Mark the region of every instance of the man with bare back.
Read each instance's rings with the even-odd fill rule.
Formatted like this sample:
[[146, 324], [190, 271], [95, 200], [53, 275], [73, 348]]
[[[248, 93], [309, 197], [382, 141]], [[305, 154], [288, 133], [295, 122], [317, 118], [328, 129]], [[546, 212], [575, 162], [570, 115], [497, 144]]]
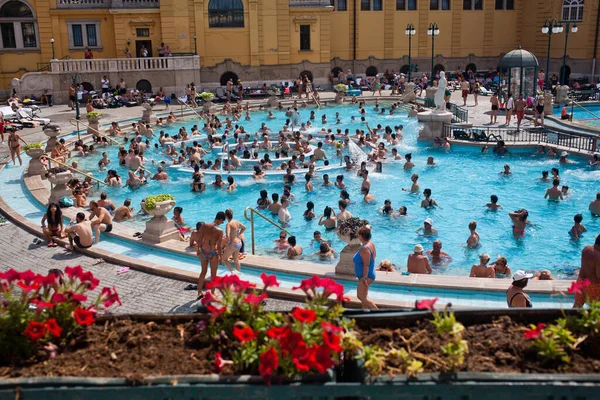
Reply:
[[[200, 259], [202, 269], [198, 279], [198, 295], [197, 300], [204, 298], [203, 287], [209, 265], [210, 265], [211, 281], [217, 276], [218, 265], [222, 262], [222, 252], [223, 230], [218, 227], [226, 220], [225, 212], [219, 211], [216, 215], [215, 219], [212, 223], [202, 225], [198, 232], [198, 241], [197, 254]], [[211, 292], [214, 293], [214, 287]]]
[[590, 301], [600, 298], [600, 235], [598, 235], [593, 246], [589, 245], [584, 248], [582, 252], [581, 263], [581, 267], [577, 281], [582, 282], [587, 280], [590, 282], [588, 286], [583, 289], [583, 292], [575, 292], [575, 302], [574, 307], [582, 307], [586, 300], [586, 295]]

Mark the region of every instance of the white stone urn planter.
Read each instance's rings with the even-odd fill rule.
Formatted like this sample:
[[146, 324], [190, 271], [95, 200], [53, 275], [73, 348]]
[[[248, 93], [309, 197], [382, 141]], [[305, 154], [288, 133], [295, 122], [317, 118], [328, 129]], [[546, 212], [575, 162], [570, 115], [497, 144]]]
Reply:
[[153, 216], [153, 218], [146, 222], [146, 228], [142, 236], [143, 240], [154, 243], [161, 243], [171, 239], [175, 240], [179, 240], [179, 233], [177, 230], [173, 221], [166, 217], [167, 212], [168, 214], [176, 205], [176, 200], [168, 200], [160, 202], [156, 202], [154, 209], [146, 209], [145, 200], [141, 204], [141, 208], [147, 213]]
[[41, 175], [45, 174], [46, 170], [46, 166], [40, 161], [40, 157], [41, 157], [45, 154], [45, 150], [41, 148], [31, 148], [26, 150], [26, 154], [31, 158], [29, 163], [28, 170], [28, 175], [30, 176]]
[[204, 112], [207, 112], [214, 113], [214, 112], [216, 108], [215, 104], [211, 101], [213, 100], [205, 100], [202, 107]]
[[67, 171], [56, 174], [48, 174], [48, 181], [53, 185], [51, 190], [49, 199], [49, 203], [58, 203], [62, 197], [70, 197], [72, 193], [71, 189], [66, 186], [69, 181], [73, 179], [73, 175], [70, 171]]
[[339, 104], [343, 103], [345, 98], [345, 92], [336, 92], [335, 102]]
[[[347, 244], [340, 253], [339, 260], [335, 268], [335, 275], [354, 275], [354, 264], [352, 259], [354, 255], [361, 247], [361, 243], [356, 233], [359, 229], [357, 226], [356, 231], [352, 236], [349, 232], [341, 233], [339, 229], [336, 232], [339, 239]], [[365, 226], [365, 223], [357, 218], [352, 218], [358, 225]], [[367, 222], [366, 226], [370, 227]], [[358, 223], [360, 221], [363, 223]]]
[[142, 104], [143, 114], [141, 120], [146, 123], [155, 123], [157, 119], [152, 110], [154, 105], [147, 102], [146, 102]]
[[86, 115], [87, 122], [88, 124], [87, 133], [95, 136], [99, 136], [100, 134], [100, 129], [99, 124], [100, 118], [101, 120], [103, 116], [104, 115], [100, 114], [98, 115], [88, 116]]
[[61, 133], [61, 129], [57, 127], [51, 127], [47, 126], [43, 128], [43, 130], [44, 134], [49, 138], [46, 144], [45, 152], [48, 153], [52, 152], [58, 141], [57, 138]]

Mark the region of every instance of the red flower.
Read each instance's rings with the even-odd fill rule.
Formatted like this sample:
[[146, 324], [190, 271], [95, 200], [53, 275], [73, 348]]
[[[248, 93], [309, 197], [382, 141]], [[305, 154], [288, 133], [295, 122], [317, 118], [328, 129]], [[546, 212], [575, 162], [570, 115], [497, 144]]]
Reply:
[[309, 322], [313, 322], [316, 318], [316, 314], [314, 310], [310, 310], [304, 309], [298, 307], [294, 309], [294, 310], [291, 314], [297, 321], [306, 323]]
[[322, 321], [321, 325], [325, 331], [336, 333], [339, 333], [343, 331], [343, 328], [337, 326], [326, 322], [324, 321]]
[[54, 274], [51, 273], [46, 276], [42, 276], [41, 280], [41, 284], [45, 287], [51, 287], [56, 284], [58, 283], [58, 277]]
[[260, 277], [262, 277], [261, 278], [263, 282], [265, 290], [266, 289], [272, 286], [279, 286], [279, 281], [278, 283], [275, 275], [268, 276], [263, 272]]
[[242, 344], [255, 339], [257, 338], [257, 333], [252, 330], [252, 328], [248, 327], [240, 328], [236, 326], [236, 327], [233, 328], [233, 334]]
[[31, 303], [35, 305], [37, 309], [38, 309], [42, 310], [46, 308], [50, 308], [54, 307], [55, 304], [53, 303], [43, 301], [43, 300], [42, 300], [35, 299], [31, 300]]
[[534, 328], [532, 324], [533, 328], [526, 331], [523, 336], [528, 339], [537, 339], [543, 331], [546, 325], [547, 324], [539, 323]]
[[576, 293], [580, 293], [582, 294], [584, 293], [587, 286], [591, 284], [590, 280], [586, 279], [582, 281], [580, 281], [572, 282], [572, 283], [568, 290], [568, 293], [572, 294]]
[[95, 278], [92, 273], [92, 272], [87, 271], [82, 273], [80, 277], [79, 277], [82, 283], [86, 284], [88, 290], [94, 290], [99, 284], [99, 279]]
[[320, 280], [319, 286], [324, 289], [323, 295], [327, 298], [333, 293], [339, 301], [344, 301], [344, 287], [340, 284], [329, 278], [325, 278]]
[[35, 321], [30, 321], [28, 326], [23, 333], [30, 338], [34, 342], [45, 337], [47, 333], [44, 323], [39, 322]]
[[28, 285], [35, 280], [36, 276], [36, 274], [30, 270], [26, 270], [28, 271], [23, 272], [20, 274], [20, 278], [24, 283]]
[[53, 336], [58, 338], [61, 335], [62, 329], [58, 324], [56, 320], [52, 318], [53, 319], [50, 319], [46, 320], [45, 325], [48, 332]]
[[65, 293], [59, 293], [55, 292], [52, 296], [51, 298], [51, 302], [58, 304], [59, 303], [63, 303], [67, 301], [67, 297], [63, 294]]
[[74, 312], [74, 316], [76, 321], [79, 325], [83, 325], [88, 326], [94, 323], [95, 319], [95, 313], [91, 310], [86, 310], [80, 307], [78, 307]]
[[215, 319], [227, 310], [226, 306], [224, 306], [220, 308], [210, 305], [207, 305], [206, 308], [212, 314], [212, 318]]
[[206, 283], [205, 286], [207, 289], [220, 288], [222, 285], [223, 278], [220, 276], [216, 276], [212, 278], [211, 281]]
[[227, 288], [232, 288], [235, 292], [239, 291], [243, 292], [250, 288], [256, 287], [256, 285], [249, 282], [241, 280], [238, 275], [231, 274], [223, 277], [223, 286]]
[[115, 287], [112, 288], [104, 287], [101, 292], [101, 300], [103, 303], [104, 307], [108, 307], [107, 308], [111, 306], [115, 303], [118, 303], [121, 307], [122, 305]]
[[22, 290], [24, 293], [28, 293], [31, 291], [35, 291], [39, 289], [41, 285], [37, 282], [31, 282], [31, 284], [27, 284], [27, 283], [21, 280], [17, 284]]
[[205, 293], [203, 298], [201, 300], [201, 304], [204, 305], [205, 305], [213, 303], [220, 303], [220, 300], [211, 293], [210, 291]]
[[275, 372], [279, 365], [279, 360], [277, 352], [274, 348], [271, 347], [260, 355], [259, 358], [260, 359], [259, 370], [260, 375], [264, 378], [269, 377]]
[[340, 345], [340, 337], [336, 333], [324, 331], [323, 334], [323, 346], [329, 348], [331, 351], [338, 352], [338, 353], [342, 351], [342, 347]]
[[315, 361], [313, 367], [320, 373], [325, 373], [328, 369], [332, 368], [335, 364], [331, 357], [331, 352], [329, 348], [325, 346], [316, 347], [314, 355], [315, 355]]
[[305, 347], [305, 343], [301, 333], [289, 331], [286, 336], [280, 338], [279, 341], [282, 350], [282, 354], [285, 356], [289, 353], [295, 351], [300, 348]]
[[290, 333], [291, 332], [289, 327], [287, 326], [283, 326], [281, 327], [273, 327], [269, 328], [266, 332], [267, 337], [274, 339], [279, 339], [281, 340], [286, 338]]
[[73, 301], [75, 301], [81, 303], [87, 301], [87, 296], [86, 296], [82, 294], [74, 293], [74, 292], [70, 290], [65, 292], [64, 293]]
[[11, 268], [7, 271], [4, 274], [0, 275], [0, 280], [5, 280], [9, 282], [10, 283], [14, 281], [19, 280], [21, 275], [20, 272], [17, 271]]
[[309, 371], [311, 366], [315, 363], [315, 353], [313, 348], [307, 348], [305, 344], [302, 344], [294, 349], [292, 353], [292, 360], [299, 371]]
[[219, 352], [215, 353], [214, 371], [217, 373], [221, 372], [224, 365], [225, 364], [221, 356], [221, 353]]
[[306, 293], [309, 289], [314, 291], [319, 286], [321, 279], [319, 276], [315, 275], [314, 276], [308, 279], [304, 280], [302, 280], [300, 286], [296, 287], [293, 287], [292, 290], [302, 289]]
[[71, 279], [79, 278], [83, 273], [83, 269], [79, 264], [78, 266], [72, 267], [67, 266], [65, 269], [65, 274]]
[[266, 297], [267, 299], [267, 294], [265, 293], [260, 294], [262, 295], [256, 296], [255, 294], [251, 293], [245, 297], [244, 301], [251, 304], [255, 307], [259, 306], [264, 300]]
[[434, 310], [434, 306], [438, 299], [438, 297], [437, 297], [433, 299], [427, 299], [421, 300], [416, 302], [416, 308], [419, 310], [424, 310], [426, 309], [432, 311]]

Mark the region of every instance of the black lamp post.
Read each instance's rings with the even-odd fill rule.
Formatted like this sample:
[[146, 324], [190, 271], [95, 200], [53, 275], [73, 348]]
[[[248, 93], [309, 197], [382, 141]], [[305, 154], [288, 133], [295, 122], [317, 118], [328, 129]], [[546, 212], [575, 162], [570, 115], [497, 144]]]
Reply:
[[198, 36], [194, 35], [194, 54], [197, 55], [197, 37]]
[[561, 84], [564, 85], [566, 84], [566, 63], [567, 47], [569, 35], [569, 31], [576, 33], [578, 30], [577, 24], [573, 22], [573, 26], [570, 26], [571, 22], [565, 22], [566, 28], [565, 44], [564, 48], [563, 59], [563, 63], [561, 73]]
[[55, 54], [54, 39], [52, 38], [51, 37], [50, 41], [52, 48], [52, 58], [54, 61], [55, 57]]
[[543, 33], [548, 35], [547, 63], [546, 67], [545, 76], [545, 85], [546, 89], [550, 89], [549, 80], [549, 68], [550, 60], [551, 42], [551, 38], [553, 33], [561, 33], [563, 30], [563, 28], [559, 21], [555, 19], [546, 19], [546, 20], [541, 30]]
[[412, 81], [411, 80], [412, 65], [411, 56], [411, 44], [412, 38], [416, 33], [415, 26], [411, 23], [407, 25], [405, 33], [408, 37], [409, 41], [409, 45], [408, 62], [409, 66], [408, 77], [408, 82]]
[[434, 46], [435, 36], [439, 35], [440, 31], [437, 23], [433, 22], [431, 23], [430, 23], [428, 28], [427, 33], [432, 39], [432, 43], [431, 70], [431, 79], [433, 82], [434, 78]]

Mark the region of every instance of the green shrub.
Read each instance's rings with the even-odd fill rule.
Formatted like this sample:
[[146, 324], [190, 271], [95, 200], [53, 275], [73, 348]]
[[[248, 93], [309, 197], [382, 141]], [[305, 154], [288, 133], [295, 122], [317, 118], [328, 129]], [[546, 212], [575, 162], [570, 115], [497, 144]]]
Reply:
[[151, 210], [155, 208], [156, 207], [156, 203], [175, 199], [172, 195], [168, 194], [158, 194], [160, 195], [152, 196], [148, 196], [145, 200], [145, 207], [147, 210]]

